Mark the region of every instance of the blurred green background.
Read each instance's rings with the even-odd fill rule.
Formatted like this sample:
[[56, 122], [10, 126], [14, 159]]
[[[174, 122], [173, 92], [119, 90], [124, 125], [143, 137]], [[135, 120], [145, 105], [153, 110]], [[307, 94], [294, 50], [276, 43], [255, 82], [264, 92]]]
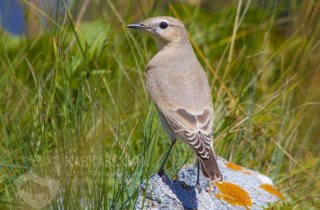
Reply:
[[[320, 1], [284, 0], [280, 1], [255, 0], [224, 1], [186, 0], [167, 1], [143, 0], [103, 0], [59, 1], [22, 0], [17, 2], [23, 14], [18, 32], [11, 31], [8, 27], [11, 11], [6, 3], [2, 10], [0, 36], [0, 173], [0, 209], [27, 209], [33, 207], [19, 192], [16, 180], [32, 173], [55, 180], [59, 188], [44, 205], [44, 209], [126, 209], [133, 208], [141, 181], [156, 173], [170, 142], [159, 122], [156, 109], [148, 98], [145, 88], [145, 65], [157, 51], [156, 46], [151, 38], [139, 32], [126, 30], [125, 24], [139, 21], [151, 16], [168, 15], [181, 19], [186, 25], [194, 49], [208, 76], [211, 87], [215, 111], [214, 146], [217, 154], [232, 162], [270, 176], [286, 199], [282, 202], [274, 205], [272, 209], [320, 209], [320, 121]], [[195, 158], [191, 149], [180, 143], [174, 148], [166, 166], [167, 174], [172, 177], [186, 164], [194, 164]], [[38, 185], [32, 183], [28, 187], [37, 193], [43, 193]]]

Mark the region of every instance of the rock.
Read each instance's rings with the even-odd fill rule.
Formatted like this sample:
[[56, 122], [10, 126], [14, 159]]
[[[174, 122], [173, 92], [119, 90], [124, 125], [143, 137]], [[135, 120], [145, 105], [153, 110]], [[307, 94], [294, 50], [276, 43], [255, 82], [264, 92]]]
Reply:
[[196, 181], [197, 167], [195, 166], [186, 167], [180, 170], [176, 179], [172, 180], [167, 176], [164, 182], [157, 174], [152, 176], [149, 180], [144, 180], [140, 187], [139, 193], [135, 207], [136, 210], [145, 209], [206, 209], [210, 210], [239, 209], [262, 209], [273, 203], [284, 199], [283, 195], [273, 187], [271, 179], [259, 173], [242, 167], [228, 162], [221, 158], [217, 157], [219, 167], [223, 175], [223, 182], [219, 182], [213, 183], [206, 180], [201, 173], [200, 178], [200, 184], [203, 191], [199, 193], [194, 186]]

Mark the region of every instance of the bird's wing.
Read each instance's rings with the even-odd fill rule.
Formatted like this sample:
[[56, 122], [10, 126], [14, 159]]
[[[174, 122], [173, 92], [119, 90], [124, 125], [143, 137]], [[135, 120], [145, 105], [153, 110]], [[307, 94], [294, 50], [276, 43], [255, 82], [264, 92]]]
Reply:
[[192, 146], [201, 157], [207, 158], [210, 146], [211, 148], [213, 123], [213, 111], [211, 97], [211, 92], [206, 75], [201, 66], [198, 62], [195, 57], [181, 56], [185, 52], [180, 52], [175, 56], [157, 56], [147, 65], [147, 87], [149, 94], [163, 116], [167, 121], [172, 131]]
[[182, 108], [174, 110], [160, 110], [164, 117], [167, 121], [173, 132], [177, 134], [191, 146], [201, 158], [208, 158], [208, 153], [211, 148], [212, 140], [213, 111], [212, 109], [205, 109], [200, 112], [194, 113]]

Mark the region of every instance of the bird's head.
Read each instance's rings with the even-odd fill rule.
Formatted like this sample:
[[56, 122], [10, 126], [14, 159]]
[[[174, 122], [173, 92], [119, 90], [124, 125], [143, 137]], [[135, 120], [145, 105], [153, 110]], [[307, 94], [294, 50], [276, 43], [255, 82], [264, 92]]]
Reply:
[[184, 24], [179, 20], [175, 18], [167, 16], [160, 16], [158, 17], [152, 17], [135, 24], [128, 24], [127, 27], [135, 29], [139, 29], [147, 32], [152, 35], [152, 36], [156, 41], [158, 45], [158, 47], [162, 48], [163, 46], [180, 44], [185, 41], [187, 40], [187, 33]]

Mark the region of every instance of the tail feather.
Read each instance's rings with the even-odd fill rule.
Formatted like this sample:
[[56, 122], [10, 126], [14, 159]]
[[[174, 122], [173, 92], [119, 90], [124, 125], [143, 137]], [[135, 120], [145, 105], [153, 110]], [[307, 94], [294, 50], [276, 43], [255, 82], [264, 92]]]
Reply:
[[199, 156], [198, 157], [199, 162], [200, 164], [200, 168], [204, 177], [205, 177], [212, 180], [213, 181], [222, 181], [222, 176], [220, 170], [216, 161], [216, 159], [212, 149], [210, 149], [209, 152], [209, 158], [206, 158], [206, 159]]

